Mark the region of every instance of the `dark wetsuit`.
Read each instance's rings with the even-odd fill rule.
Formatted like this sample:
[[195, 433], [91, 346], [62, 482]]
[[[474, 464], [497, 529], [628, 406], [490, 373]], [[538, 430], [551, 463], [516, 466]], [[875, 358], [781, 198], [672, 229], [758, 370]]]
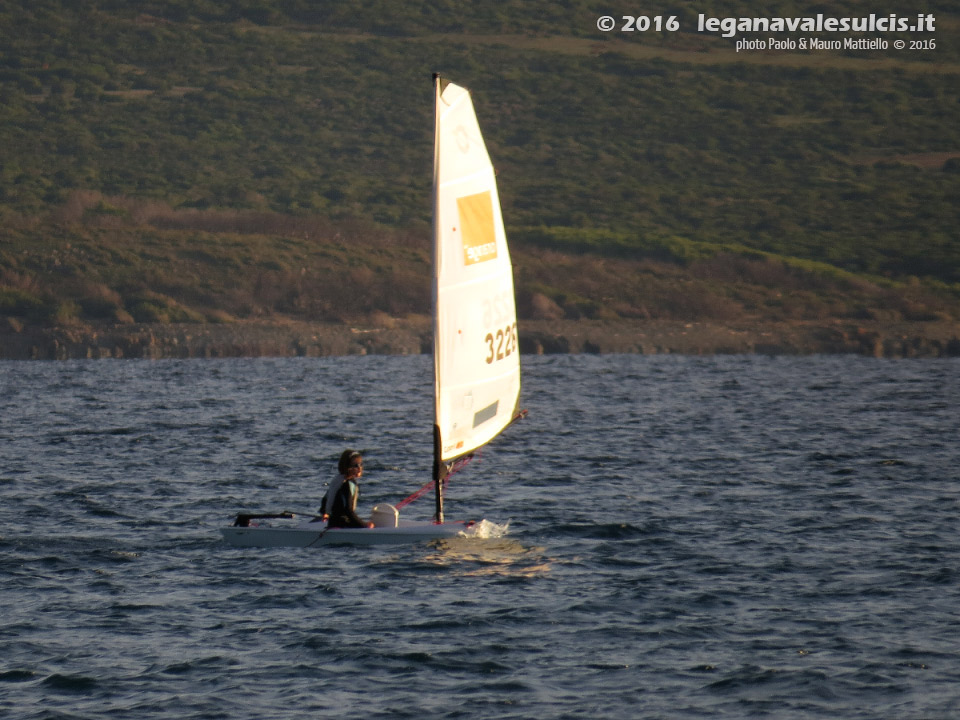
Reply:
[[348, 480], [343, 482], [335, 496], [331, 507], [328, 508], [330, 517], [328, 523], [328, 527], [355, 527], [364, 528], [368, 525], [361, 520], [355, 511], [359, 492], [358, 486], [354, 480]]

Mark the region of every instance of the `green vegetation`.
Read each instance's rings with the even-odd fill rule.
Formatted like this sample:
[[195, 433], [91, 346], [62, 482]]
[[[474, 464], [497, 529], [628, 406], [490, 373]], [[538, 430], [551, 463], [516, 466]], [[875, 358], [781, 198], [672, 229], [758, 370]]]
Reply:
[[[369, 223], [246, 211], [174, 211], [155, 202], [141, 203], [87, 193], [74, 195], [61, 212], [61, 223], [37, 222], [8, 227], [0, 251], [0, 313], [14, 330], [33, 325], [259, 321], [284, 319], [381, 324], [385, 318], [420, 318], [430, 312], [428, 233], [391, 229]], [[871, 278], [829, 264], [759, 251], [748, 247], [673, 238], [632, 243], [630, 234], [580, 229], [515, 228], [513, 253], [521, 317], [550, 319], [573, 318], [606, 319], [624, 318], [740, 320], [824, 320], [832, 318], [888, 320], [950, 320], [960, 316], [956, 292], [942, 283]]]
[[[945, 41], [960, 19], [945, 1], [924, 8], [938, 17], [937, 51], [735, 54], [732, 40], [694, 34], [696, 14], [755, 16], [746, 2], [675, 3], [668, 12], [679, 16], [686, 32], [637, 35], [597, 32], [595, 18], [610, 11], [604, 3], [574, 0], [543, 10], [518, 0], [483, 6], [435, 1], [420, 4], [237, 0], [221, 3], [39, 0], [4, 4], [0, 14], [0, 313], [13, 330], [34, 324], [226, 321], [277, 316], [329, 320], [426, 313], [432, 118], [430, 72], [438, 69], [471, 88], [498, 173], [524, 313], [571, 317], [960, 318], [960, 125], [956, 121], [960, 51]], [[797, 2], [774, 3], [762, 15], [863, 15], [861, 3], [830, 1], [811, 7]]]

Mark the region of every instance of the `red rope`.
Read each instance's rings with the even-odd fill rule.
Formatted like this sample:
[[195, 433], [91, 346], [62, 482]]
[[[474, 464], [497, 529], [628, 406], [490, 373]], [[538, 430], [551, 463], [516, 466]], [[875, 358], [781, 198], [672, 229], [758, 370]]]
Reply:
[[422, 487], [395, 505], [398, 510], [408, 504], [419, 498], [434, 486], [435, 482], [432, 480]]
[[[431, 480], [419, 489], [395, 505], [398, 510], [416, 500], [435, 487], [435, 481]], [[455, 461], [448, 471], [445, 479], [449, 482], [449, 478], [468, 464], [470, 460], [474, 458], [475, 454], [471, 454]]]
[[[448, 479], [468, 464], [475, 457], [480, 458], [480, 452], [476, 451], [458, 459], [452, 464], [448, 471], [445, 479], [450, 480]], [[419, 498], [426, 493], [434, 488], [436, 482], [431, 480], [412, 494], [395, 505], [398, 510], [403, 507]], [[515, 422], [526, 417], [529, 412], [525, 409], [518, 412], [511, 422]]]

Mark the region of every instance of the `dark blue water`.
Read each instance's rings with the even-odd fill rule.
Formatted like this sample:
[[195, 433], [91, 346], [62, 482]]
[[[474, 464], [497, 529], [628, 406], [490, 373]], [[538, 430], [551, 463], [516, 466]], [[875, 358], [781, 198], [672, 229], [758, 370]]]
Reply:
[[[9, 718], [698, 718], [708, 717], [949, 718], [960, 716], [960, 469], [960, 364], [956, 360], [894, 361], [858, 358], [559, 356], [525, 359], [524, 405], [531, 413], [454, 480], [447, 503], [448, 517], [510, 522], [506, 537], [397, 548], [236, 549], [223, 545], [217, 528], [239, 510], [315, 509], [341, 449], [358, 446], [367, 454], [361, 506], [399, 501], [427, 479], [431, 462], [428, 357], [139, 362], [0, 363], [0, 717]], [[408, 517], [427, 518], [432, 510], [429, 497], [404, 509]]]

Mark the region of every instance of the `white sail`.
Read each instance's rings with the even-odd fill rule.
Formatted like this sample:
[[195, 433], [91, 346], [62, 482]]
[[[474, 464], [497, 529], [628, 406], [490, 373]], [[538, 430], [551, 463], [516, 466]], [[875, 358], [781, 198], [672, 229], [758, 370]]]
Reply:
[[443, 85], [437, 77], [434, 179], [434, 312], [435, 415], [439, 436], [439, 459], [445, 462], [466, 454], [487, 443], [515, 418], [520, 390], [520, 367], [512, 268], [503, 225], [494, 171], [479, 129], [469, 91], [454, 84]]

